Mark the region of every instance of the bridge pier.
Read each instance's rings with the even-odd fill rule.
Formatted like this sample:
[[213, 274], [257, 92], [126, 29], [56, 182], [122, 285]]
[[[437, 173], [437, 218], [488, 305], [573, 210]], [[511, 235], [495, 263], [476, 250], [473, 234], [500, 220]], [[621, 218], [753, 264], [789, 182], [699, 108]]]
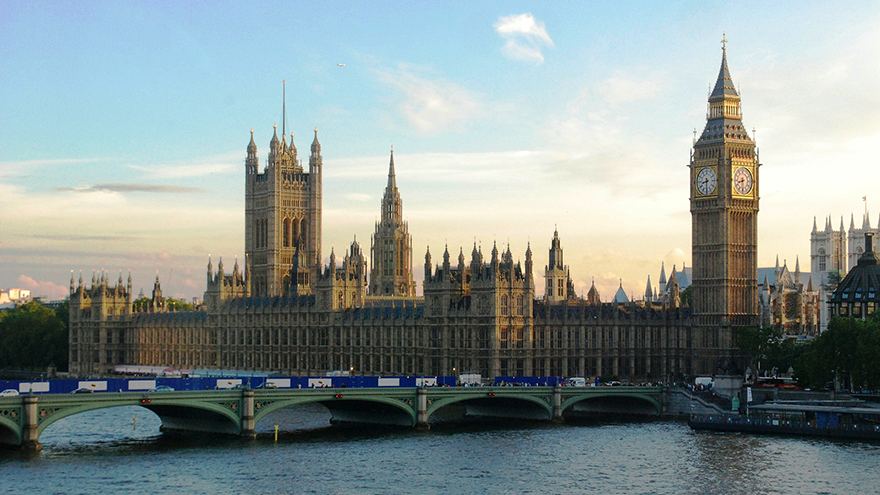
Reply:
[[562, 413], [562, 402], [561, 397], [562, 389], [560, 385], [557, 383], [554, 387], [552, 395], [552, 415], [551, 422], [556, 423], [564, 423], [564, 419]]
[[429, 429], [427, 410], [427, 387], [418, 387], [416, 395], [416, 410], [417, 414], [416, 421], [416, 429]]
[[254, 390], [250, 389], [244, 389], [242, 394], [241, 421], [241, 426], [240, 435], [255, 438], [256, 436], [256, 425], [254, 413], [255, 413], [255, 409]]
[[39, 442], [38, 423], [39, 419], [38, 406], [38, 396], [32, 395], [23, 396], [24, 412], [22, 438], [21, 448], [30, 451], [37, 451], [41, 450], [41, 445]]

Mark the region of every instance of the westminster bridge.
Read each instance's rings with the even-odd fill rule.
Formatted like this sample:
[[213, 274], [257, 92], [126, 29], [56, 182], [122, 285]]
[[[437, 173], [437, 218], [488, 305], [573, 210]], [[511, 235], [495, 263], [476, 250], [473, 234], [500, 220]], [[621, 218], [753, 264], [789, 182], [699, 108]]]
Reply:
[[659, 417], [664, 411], [661, 387], [520, 387], [498, 386], [490, 387], [329, 388], [291, 389], [246, 389], [148, 392], [113, 392], [78, 394], [33, 394], [0, 398], [0, 443], [35, 450], [40, 449], [39, 436], [45, 429], [60, 419], [88, 411], [121, 406], [140, 406], [150, 410], [161, 419], [163, 431], [190, 431], [255, 436], [255, 426], [272, 411], [303, 404], [320, 403], [328, 409], [334, 422], [377, 424], [428, 428], [431, 416], [452, 404], [463, 407], [467, 415], [550, 421], [563, 421], [567, 417], [593, 413], [624, 413]]

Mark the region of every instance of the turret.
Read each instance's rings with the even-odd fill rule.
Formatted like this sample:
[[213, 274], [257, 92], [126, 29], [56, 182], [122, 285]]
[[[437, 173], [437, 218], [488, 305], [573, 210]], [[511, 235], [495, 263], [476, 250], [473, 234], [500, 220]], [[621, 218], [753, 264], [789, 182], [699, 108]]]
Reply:
[[425, 273], [425, 279], [426, 283], [431, 277], [432, 273], [432, 259], [429, 246], [427, 248], [426, 246], [425, 263], [424, 267]]
[[280, 154], [282, 150], [277, 134], [277, 123], [273, 127], [273, 136], [270, 142], [269, 161], [270, 167], [274, 165]]
[[258, 173], [258, 157], [257, 148], [256, 144], [254, 140], [254, 132], [251, 128], [250, 135], [250, 141], [247, 147], [246, 168], [246, 174], [250, 175]]

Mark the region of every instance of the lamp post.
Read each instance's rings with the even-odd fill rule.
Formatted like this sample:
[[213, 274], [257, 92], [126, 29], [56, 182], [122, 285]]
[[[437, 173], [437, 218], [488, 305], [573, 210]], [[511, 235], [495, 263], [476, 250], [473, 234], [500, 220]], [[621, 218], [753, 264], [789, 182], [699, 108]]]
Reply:
[[455, 367], [453, 367], [452, 370], [453, 373], [452, 373], [454, 381], [454, 385], [456, 386], [458, 385], [458, 381]]

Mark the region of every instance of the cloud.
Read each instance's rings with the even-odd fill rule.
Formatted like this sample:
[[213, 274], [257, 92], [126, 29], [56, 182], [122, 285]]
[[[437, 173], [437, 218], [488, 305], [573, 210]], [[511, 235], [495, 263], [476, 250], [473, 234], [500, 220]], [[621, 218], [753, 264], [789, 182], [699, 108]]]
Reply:
[[361, 202], [366, 202], [372, 200], [373, 197], [371, 195], [364, 193], [350, 193], [342, 196], [344, 198], [352, 201]]
[[462, 126], [463, 123], [474, 117], [482, 114], [482, 105], [470, 91], [453, 83], [439, 79], [431, 80], [417, 75], [408, 67], [402, 66], [394, 70], [375, 70], [379, 81], [402, 92], [403, 98], [397, 105], [406, 120], [419, 131], [425, 133], [434, 133]]
[[531, 13], [513, 15], [500, 17], [494, 25], [496, 32], [507, 41], [502, 49], [504, 56], [510, 59], [532, 62], [540, 66], [544, 61], [542, 49], [546, 47], [554, 47], [553, 42], [546, 30], [543, 22], [536, 21]]
[[198, 177], [202, 177], [217, 174], [227, 174], [236, 172], [238, 169], [232, 160], [240, 161], [241, 153], [235, 152], [234, 158], [230, 158], [230, 162], [223, 162], [196, 164], [172, 165], [156, 165], [146, 166], [130, 165], [130, 168], [141, 171], [146, 172], [149, 177], [156, 179], [172, 179]]
[[115, 193], [134, 192], [188, 194], [189, 193], [201, 193], [205, 189], [182, 186], [166, 185], [138, 184], [112, 183], [106, 184], [98, 184], [91, 186], [86, 186], [73, 188], [69, 187], [59, 187], [55, 189], [58, 191], [68, 191], [80, 193], [91, 193], [100, 192]]
[[32, 296], [39, 297], [47, 297], [50, 299], [57, 299], [62, 298], [68, 295], [69, 291], [68, 287], [48, 281], [37, 281], [31, 277], [23, 274], [18, 277], [18, 281], [23, 287], [31, 290]]
[[667, 85], [667, 78], [663, 75], [655, 73], [641, 78], [633, 77], [621, 73], [613, 76], [605, 80], [596, 87], [596, 93], [607, 103], [612, 105], [650, 99], [655, 97], [663, 91], [664, 91]]
[[104, 160], [102, 159], [93, 159], [64, 158], [60, 159], [45, 159], [14, 161], [0, 161], [0, 178], [6, 179], [23, 178], [32, 177], [33, 172], [37, 169], [53, 166], [66, 165], [73, 165], [85, 163], [96, 163]]
[[67, 234], [31, 234], [27, 236], [37, 239], [45, 239], [55, 241], [88, 241], [111, 242], [129, 239], [127, 236], [113, 235], [89, 235]]

